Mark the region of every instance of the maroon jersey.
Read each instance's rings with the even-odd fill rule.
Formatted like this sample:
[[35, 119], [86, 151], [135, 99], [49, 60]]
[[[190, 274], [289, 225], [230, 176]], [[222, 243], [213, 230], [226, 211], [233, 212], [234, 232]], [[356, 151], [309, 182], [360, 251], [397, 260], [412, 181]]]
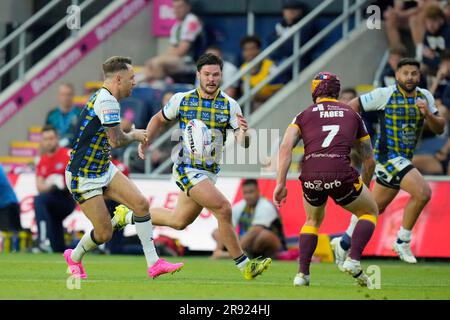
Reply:
[[322, 101], [309, 107], [298, 115], [290, 125], [300, 129], [304, 144], [305, 152], [302, 162], [302, 172], [300, 178], [305, 199], [313, 206], [320, 206], [324, 204], [329, 196], [333, 198], [337, 204], [344, 206], [355, 200], [362, 191], [362, 182], [358, 172], [350, 166], [350, 152], [355, 140], [361, 140], [370, 139], [361, 117], [347, 105], [331, 99]]
[[305, 149], [303, 161], [302, 170], [307, 173], [321, 172], [346, 171], [350, 171], [350, 152], [355, 140], [361, 140], [370, 139], [362, 119], [359, 114], [352, 110], [350, 106], [331, 99], [312, 105], [296, 116], [291, 125], [297, 126], [300, 129]]

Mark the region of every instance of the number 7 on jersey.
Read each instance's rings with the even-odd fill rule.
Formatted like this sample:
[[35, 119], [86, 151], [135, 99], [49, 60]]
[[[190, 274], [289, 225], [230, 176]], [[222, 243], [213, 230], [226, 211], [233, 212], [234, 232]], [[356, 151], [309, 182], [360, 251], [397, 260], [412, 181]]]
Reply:
[[337, 134], [340, 128], [340, 126], [338, 125], [324, 125], [326, 126], [322, 126], [322, 131], [325, 132], [329, 131], [328, 135], [326, 137], [323, 142], [321, 146], [325, 148], [328, 147], [331, 143], [333, 139]]

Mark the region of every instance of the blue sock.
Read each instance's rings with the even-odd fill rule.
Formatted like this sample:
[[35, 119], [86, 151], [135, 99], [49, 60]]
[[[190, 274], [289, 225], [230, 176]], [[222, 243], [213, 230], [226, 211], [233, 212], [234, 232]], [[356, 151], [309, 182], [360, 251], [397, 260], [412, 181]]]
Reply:
[[341, 239], [340, 243], [341, 247], [345, 250], [349, 250], [351, 246], [351, 237], [346, 233], [345, 232]]
[[397, 237], [397, 241], [395, 241], [399, 244], [406, 243], [404, 242], [408, 243], [410, 241], [404, 241]]

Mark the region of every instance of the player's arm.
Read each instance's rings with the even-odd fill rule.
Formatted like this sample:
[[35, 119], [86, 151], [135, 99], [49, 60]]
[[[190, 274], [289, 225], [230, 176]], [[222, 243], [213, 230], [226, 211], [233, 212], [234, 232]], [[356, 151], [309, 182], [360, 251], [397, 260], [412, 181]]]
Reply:
[[356, 97], [347, 103], [355, 112], [360, 113], [361, 113], [362, 109], [360, 101], [360, 97]]
[[434, 113], [428, 106], [428, 102], [425, 100], [421, 99], [416, 102], [417, 106], [420, 110], [428, 126], [434, 134], [441, 134], [444, 132], [445, 124], [445, 118], [438, 114], [437, 108]]
[[292, 150], [298, 143], [301, 138], [301, 131], [297, 124], [292, 123], [287, 129], [282, 142], [280, 148], [278, 155], [278, 166], [279, 164], [277, 179], [277, 185], [274, 191], [273, 197], [273, 201], [277, 207], [280, 207], [281, 202], [284, 201], [287, 196], [286, 182], [287, 176], [288, 171], [292, 161]]
[[360, 139], [355, 142], [355, 148], [359, 155], [362, 160], [362, 167], [361, 171], [362, 179], [365, 185], [369, 188], [373, 175], [376, 164], [373, 155], [373, 151], [371, 141], [368, 135]]
[[246, 119], [241, 114], [237, 114], [238, 123], [239, 127], [235, 132], [235, 138], [238, 144], [242, 146], [244, 148], [248, 148], [250, 145], [250, 135], [247, 131], [248, 129], [248, 125]]
[[147, 142], [141, 142], [138, 149], [139, 155], [141, 159], [145, 159], [145, 152], [154, 140], [161, 132], [172, 120], [168, 119], [164, 116], [163, 111], [160, 111], [152, 117], [147, 126], [146, 130]]
[[115, 124], [117, 125], [106, 127], [106, 131], [110, 145], [114, 148], [118, 148], [127, 146], [135, 141], [142, 142], [146, 142], [147, 138], [146, 130], [140, 129], [132, 129], [129, 133], [125, 133], [121, 128], [119, 124]]

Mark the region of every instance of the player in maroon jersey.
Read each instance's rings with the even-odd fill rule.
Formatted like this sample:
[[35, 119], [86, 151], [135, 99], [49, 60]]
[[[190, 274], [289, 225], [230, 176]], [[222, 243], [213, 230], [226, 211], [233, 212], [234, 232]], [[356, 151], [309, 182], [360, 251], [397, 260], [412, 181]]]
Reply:
[[[372, 177], [375, 165], [371, 143], [361, 117], [347, 105], [337, 101], [340, 90], [340, 82], [337, 76], [328, 72], [321, 72], [313, 78], [311, 90], [314, 104], [297, 115], [287, 129], [279, 153], [279, 166], [277, 184], [273, 197], [275, 203], [279, 206], [287, 197], [286, 178], [292, 159], [292, 150], [302, 138], [303, 139], [305, 151], [300, 179], [303, 191], [304, 203], [307, 219], [301, 230], [299, 243], [300, 251], [300, 262], [299, 271], [294, 280], [294, 285], [299, 286], [310, 285], [309, 268], [312, 256], [317, 244], [318, 230], [324, 217], [324, 210], [329, 195], [339, 205], [356, 215], [359, 219], [352, 238], [351, 251], [343, 266], [344, 271], [352, 275], [361, 286], [370, 286], [370, 280], [361, 268], [360, 261], [361, 255], [375, 228], [378, 211], [377, 206], [368, 188]], [[363, 161], [362, 180], [359, 174], [350, 164], [350, 153], [352, 146], [356, 147]]]

